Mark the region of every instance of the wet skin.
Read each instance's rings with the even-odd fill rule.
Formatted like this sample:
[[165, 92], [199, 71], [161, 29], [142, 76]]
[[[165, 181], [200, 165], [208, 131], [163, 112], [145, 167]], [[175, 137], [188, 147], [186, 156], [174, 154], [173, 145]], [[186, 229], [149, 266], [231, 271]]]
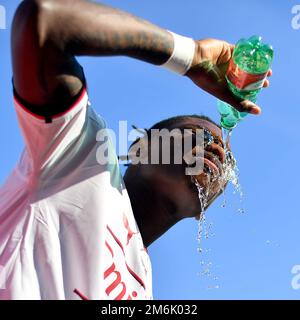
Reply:
[[[171, 164], [167, 165], [147, 164], [142, 164], [130, 165], [125, 174], [124, 179], [131, 201], [134, 214], [146, 246], [150, 245], [154, 241], [180, 220], [190, 217], [198, 218], [202, 210], [198, 196], [198, 191], [190, 176], [185, 174], [186, 164], [181, 165]], [[188, 129], [206, 129], [211, 132], [215, 141], [205, 148], [204, 158], [213, 163], [217, 170], [201, 170], [195, 177], [200, 184], [208, 191], [208, 201], [207, 206], [204, 210], [220, 195], [225, 184], [220, 182], [223, 171], [222, 167], [225, 160], [224, 143], [222, 139], [222, 130], [217, 126], [209, 121], [197, 118], [190, 117], [177, 123], [174, 126], [166, 128], [170, 131], [175, 128]], [[204, 167], [210, 166], [204, 161]]]

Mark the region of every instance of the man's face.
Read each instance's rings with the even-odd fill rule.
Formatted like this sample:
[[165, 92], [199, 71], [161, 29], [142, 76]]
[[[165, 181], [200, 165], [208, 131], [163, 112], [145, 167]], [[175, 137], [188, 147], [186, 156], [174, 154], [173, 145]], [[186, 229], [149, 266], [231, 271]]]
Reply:
[[[166, 129], [170, 132], [175, 129], [183, 130], [188, 129], [194, 132], [199, 128], [204, 135], [204, 152], [199, 153], [202, 158], [203, 166], [200, 166], [199, 170], [191, 175], [186, 174], [186, 170], [187, 164], [183, 161], [182, 165], [170, 164], [157, 165], [150, 162], [146, 165], [139, 165], [139, 177], [146, 177], [154, 189], [160, 190], [160, 194], [162, 199], [167, 197], [173, 201], [178, 209], [178, 213], [181, 218], [190, 217], [196, 217], [211, 204], [224, 189], [226, 184], [224, 177], [223, 166], [225, 159], [224, 143], [222, 137], [222, 131], [218, 126], [207, 120], [195, 117], [187, 117], [177, 121], [172, 126], [168, 125]], [[206, 197], [206, 206], [201, 208], [197, 189], [195, 183], [196, 179]], [[154, 148], [159, 153], [168, 152], [168, 150], [162, 149], [159, 144], [151, 145], [151, 147], [146, 143], [152, 155]], [[132, 167], [126, 174], [127, 181], [137, 179], [137, 175], [130, 174], [134, 171]], [[179, 133], [177, 142], [183, 138]], [[200, 147], [203, 152], [203, 142]], [[193, 156], [200, 156], [197, 153]]]
[[202, 188], [203, 193], [206, 197], [206, 205], [204, 210], [221, 194], [225, 187], [227, 182], [224, 178], [224, 172], [223, 167], [225, 160], [224, 142], [222, 136], [222, 130], [216, 125], [210, 121], [194, 117], [189, 117], [182, 120], [172, 127], [168, 128], [170, 131], [176, 128], [193, 129], [191, 130], [200, 129], [204, 130], [204, 144], [203, 163], [203, 168], [201, 165], [201, 170], [192, 176], [188, 175], [180, 175], [180, 179], [187, 183], [180, 183], [177, 181], [173, 186], [174, 197], [176, 197], [184, 204], [183, 215], [186, 211], [187, 216], [190, 216], [196, 206], [198, 212], [191, 215], [199, 218], [200, 212], [203, 210], [199, 207], [200, 203], [196, 187], [194, 182], [195, 178]]

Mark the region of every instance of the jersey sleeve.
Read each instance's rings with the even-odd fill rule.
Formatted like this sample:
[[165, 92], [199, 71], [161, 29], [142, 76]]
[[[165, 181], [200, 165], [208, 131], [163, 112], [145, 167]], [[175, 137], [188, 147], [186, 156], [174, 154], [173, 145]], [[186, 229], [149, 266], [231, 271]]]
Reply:
[[77, 99], [65, 112], [56, 115], [52, 117], [50, 122], [45, 120], [45, 118], [35, 114], [25, 107], [15, 95], [14, 98], [14, 103], [19, 124], [25, 143], [25, 151], [23, 154], [23, 159], [25, 154], [26, 161], [30, 167], [29, 170], [37, 175], [50, 171], [66, 160], [67, 153], [74, 158], [70, 153], [79, 152], [84, 146], [79, 143], [80, 137], [86, 128], [88, 120], [88, 108], [89, 106], [87, 90], [84, 88]]

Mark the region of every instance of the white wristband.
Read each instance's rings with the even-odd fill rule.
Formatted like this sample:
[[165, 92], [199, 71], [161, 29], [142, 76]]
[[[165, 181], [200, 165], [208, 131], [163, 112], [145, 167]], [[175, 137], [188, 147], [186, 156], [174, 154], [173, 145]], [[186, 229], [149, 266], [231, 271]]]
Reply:
[[191, 38], [185, 37], [169, 31], [172, 35], [174, 40], [174, 49], [172, 54], [168, 61], [161, 66], [181, 75], [184, 75], [190, 68], [192, 64], [194, 58], [195, 52], [195, 41]]

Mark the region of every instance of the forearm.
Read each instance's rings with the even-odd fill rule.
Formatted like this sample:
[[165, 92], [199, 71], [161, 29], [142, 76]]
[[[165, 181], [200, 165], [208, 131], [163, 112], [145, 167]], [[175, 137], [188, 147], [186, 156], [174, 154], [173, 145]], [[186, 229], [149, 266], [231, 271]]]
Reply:
[[161, 28], [127, 13], [121, 11], [104, 5], [81, 0], [66, 0], [64, 1], [52, 0], [39, 1], [40, 5], [40, 17], [41, 41], [42, 45], [50, 44], [62, 51], [75, 55], [107, 56], [118, 55], [124, 55], [146, 61], [153, 64], [160, 65], [167, 61], [172, 53], [173, 47], [173, 39], [169, 32]]
[[[12, 26], [12, 51], [14, 79], [14, 83], [16, 90], [23, 99], [32, 104], [41, 106], [46, 104], [57, 105], [68, 105], [73, 97], [81, 90], [84, 78], [80, 68], [74, 57], [83, 55], [92, 56], [108, 56], [121, 55], [139, 59], [155, 65], [163, 65], [172, 56], [171, 62], [174, 62], [172, 54], [185, 47], [184, 43], [175, 41], [173, 36], [167, 31], [146, 21], [124, 12], [104, 5], [82, 0], [24, 0], [17, 9]], [[197, 42], [193, 42], [191, 51], [188, 55], [188, 59], [195, 57], [191, 64], [197, 63], [197, 55], [198, 49]], [[185, 64], [176, 64], [182, 68], [178, 72], [182, 74], [191, 66], [188, 60], [188, 68], [185, 68]], [[168, 68], [174, 71], [173, 66], [168, 63]]]

